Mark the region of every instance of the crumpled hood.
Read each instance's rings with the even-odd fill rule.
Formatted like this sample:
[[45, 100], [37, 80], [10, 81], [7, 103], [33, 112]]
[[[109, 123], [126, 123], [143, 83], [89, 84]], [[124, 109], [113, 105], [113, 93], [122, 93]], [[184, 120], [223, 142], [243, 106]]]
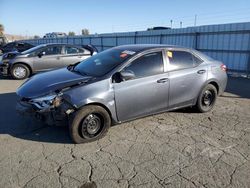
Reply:
[[12, 52], [8, 52], [3, 54], [2, 58], [3, 60], [8, 59], [12, 59], [19, 55], [20, 55], [20, 53], [16, 51]]
[[28, 80], [22, 85], [19, 87], [16, 93], [21, 97], [28, 98], [33, 98], [43, 96], [47, 94], [49, 94], [61, 89], [77, 84], [80, 82], [86, 82], [92, 78], [92, 77], [87, 76], [83, 76], [77, 73], [69, 71], [67, 68], [64, 68], [56, 70], [47, 72], [35, 75]]

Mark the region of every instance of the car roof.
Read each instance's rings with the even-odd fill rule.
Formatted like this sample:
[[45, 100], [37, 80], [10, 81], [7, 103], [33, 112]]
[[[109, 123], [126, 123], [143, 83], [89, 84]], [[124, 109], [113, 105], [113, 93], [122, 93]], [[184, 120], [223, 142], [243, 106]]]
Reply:
[[78, 47], [83, 48], [79, 45], [69, 44], [65, 43], [49, 43], [45, 44], [41, 44], [42, 47], [42, 45], [45, 46], [58, 45], [59, 46], [61, 45], [70, 46]]
[[115, 49], [124, 50], [128, 50], [136, 52], [141, 52], [147, 50], [159, 48], [171, 48], [186, 49], [190, 49], [188, 48], [187, 48], [179, 46], [173, 45], [157, 44], [132, 44], [130, 45], [123, 45], [115, 47], [113, 48]]
[[14, 44], [12, 43], [19, 44], [31, 44], [27, 42], [18, 41], [14, 41], [12, 42], [7, 43], [10, 44]]
[[[111, 49], [124, 50], [124, 51], [127, 50], [132, 51], [137, 53], [140, 52], [147, 50], [161, 48], [171, 48], [187, 50], [189, 49], [190, 51], [190, 48], [180, 46], [176, 45], [158, 44], [131, 44], [127, 45], [122, 45], [114, 47]], [[70, 44], [64, 43], [48, 43], [46, 44], [40, 44], [41, 47], [49, 46], [54, 45], [61, 45], [74, 46], [80, 48], [85, 48], [79, 45]]]

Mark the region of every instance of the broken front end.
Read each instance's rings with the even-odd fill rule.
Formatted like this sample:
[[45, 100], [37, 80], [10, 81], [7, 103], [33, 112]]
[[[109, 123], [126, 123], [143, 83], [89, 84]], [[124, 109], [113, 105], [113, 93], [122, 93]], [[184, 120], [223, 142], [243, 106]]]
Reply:
[[75, 110], [74, 106], [65, 99], [62, 94], [58, 93], [60, 94], [53, 94], [45, 96], [32, 99], [26, 98], [20, 98], [18, 102], [17, 103], [16, 109], [19, 114], [24, 115], [32, 116], [41, 121], [45, 122], [46, 124], [53, 125], [67, 125], [68, 123], [68, 118], [69, 114], [70, 114], [75, 111]]

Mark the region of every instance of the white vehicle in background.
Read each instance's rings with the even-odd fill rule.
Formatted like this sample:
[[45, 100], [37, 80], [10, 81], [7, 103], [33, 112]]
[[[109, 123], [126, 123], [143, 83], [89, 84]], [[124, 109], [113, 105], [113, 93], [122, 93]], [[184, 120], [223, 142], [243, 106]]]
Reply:
[[46, 33], [43, 38], [54, 38], [63, 37], [67, 36], [66, 33], [60, 32], [54, 32], [50, 33]]

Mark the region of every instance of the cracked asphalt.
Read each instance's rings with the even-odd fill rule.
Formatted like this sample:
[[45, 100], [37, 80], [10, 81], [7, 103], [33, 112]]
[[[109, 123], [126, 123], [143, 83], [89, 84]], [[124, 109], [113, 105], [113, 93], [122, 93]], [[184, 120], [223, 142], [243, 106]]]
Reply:
[[148, 117], [111, 127], [106, 137], [98, 141], [86, 144], [76, 145], [72, 143], [69, 137], [67, 127], [52, 127], [17, 115], [15, 111], [16, 98], [15, 90], [24, 81], [18, 81], [0, 78], [0, 186], [5, 188], [12, 187], [106, 187], [192, 187], [250, 187], [250, 80], [242, 78], [230, 78], [226, 92], [219, 98], [213, 111], [204, 114], [196, 113], [189, 109], [174, 111]]

